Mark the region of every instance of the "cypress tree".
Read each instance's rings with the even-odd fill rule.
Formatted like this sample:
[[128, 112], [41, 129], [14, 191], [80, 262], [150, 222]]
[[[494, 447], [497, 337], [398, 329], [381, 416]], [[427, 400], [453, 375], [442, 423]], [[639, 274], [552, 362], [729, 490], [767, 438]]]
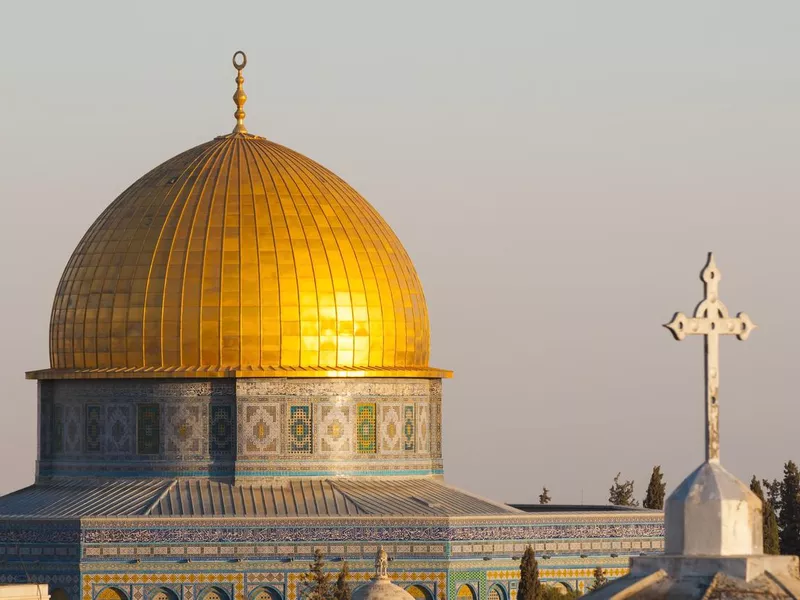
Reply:
[[304, 597], [310, 600], [330, 600], [332, 592], [330, 579], [331, 575], [325, 569], [324, 555], [321, 550], [317, 549], [314, 555], [314, 561], [310, 563], [308, 572], [303, 574], [303, 580], [307, 585], [307, 591]]
[[542, 585], [539, 579], [539, 573], [538, 566], [532, 546], [528, 545], [522, 557], [520, 568], [520, 578], [517, 596], [517, 600], [539, 600], [542, 596]]
[[593, 575], [594, 577], [594, 581], [590, 588], [590, 591], [594, 591], [605, 585], [607, 583], [607, 579], [601, 567], [597, 566], [594, 571]]
[[767, 492], [766, 497], [768, 501], [772, 504], [773, 508], [777, 514], [781, 511], [781, 482], [775, 478], [772, 482], [762, 478], [762, 483]]
[[543, 487], [543, 492], [539, 496], [539, 504], [541, 505], [545, 505], [550, 503], [551, 502], [551, 498], [549, 494], [549, 490], [545, 487]]
[[351, 600], [351, 590], [350, 586], [347, 582], [349, 575], [348, 563], [345, 561], [335, 583], [333, 593], [333, 600]]
[[618, 473], [614, 479], [614, 481], [609, 491], [609, 501], [612, 505], [621, 506], [629, 506], [631, 507], [638, 506], [638, 502], [634, 498], [634, 481], [626, 481], [620, 484], [619, 479], [622, 473]]
[[781, 484], [779, 525], [780, 531], [780, 548], [781, 554], [790, 555], [800, 555], [800, 472], [793, 461], [788, 461], [784, 467], [784, 478]]
[[663, 475], [660, 469], [660, 465], [653, 468], [645, 499], [642, 504], [644, 508], [652, 509], [663, 510], [664, 506], [666, 484], [663, 480]]
[[757, 478], [753, 476], [749, 487], [762, 502], [763, 548], [764, 554], [780, 554], [778, 524], [775, 510], [770, 500], [764, 494], [762, 487]]

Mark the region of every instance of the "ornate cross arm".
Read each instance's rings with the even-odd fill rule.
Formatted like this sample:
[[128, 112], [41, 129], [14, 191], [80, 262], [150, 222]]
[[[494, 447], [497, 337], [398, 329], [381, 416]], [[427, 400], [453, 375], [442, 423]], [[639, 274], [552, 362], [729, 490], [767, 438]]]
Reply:
[[675, 314], [673, 320], [664, 326], [671, 330], [676, 340], [682, 340], [688, 335], [709, 335], [713, 333], [720, 335], [736, 335], [739, 340], [746, 340], [756, 326], [745, 312], [739, 313], [736, 318], [720, 318], [716, 319], [706, 318], [690, 318], [679, 312]]
[[739, 340], [746, 340], [756, 326], [745, 312], [739, 313], [735, 318], [729, 317], [727, 307], [719, 300], [718, 289], [721, 274], [716, 266], [713, 255], [709, 253], [708, 263], [700, 275], [705, 285], [705, 297], [696, 308], [694, 316], [690, 318], [681, 313], [676, 313], [672, 321], [665, 325], [672, 333], [677, 340], [682, 340], [688, 335], [703, 335], [705, 344], [706, 416], [706, 461], [719, 461], [719, 335], [736, 335]]

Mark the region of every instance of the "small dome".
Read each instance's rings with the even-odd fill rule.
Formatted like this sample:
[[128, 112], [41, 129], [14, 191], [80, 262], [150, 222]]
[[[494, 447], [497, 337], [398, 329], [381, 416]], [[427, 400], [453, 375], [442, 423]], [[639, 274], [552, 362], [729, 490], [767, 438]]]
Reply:
[[413, 596], [408, 592], [390, 581], [389, 577], [376, 577], [369, 582], [352, 593], [352, 600], [413, 600]]
[[375, 563], [375, 577], [369, 582], [352, 593], [352, 600], [409, 600], [413, 598], [411, 594], [402, 588], [392, 583], [388, 576], [388, 569], [389, 557], [381, 545], [376, 554]]

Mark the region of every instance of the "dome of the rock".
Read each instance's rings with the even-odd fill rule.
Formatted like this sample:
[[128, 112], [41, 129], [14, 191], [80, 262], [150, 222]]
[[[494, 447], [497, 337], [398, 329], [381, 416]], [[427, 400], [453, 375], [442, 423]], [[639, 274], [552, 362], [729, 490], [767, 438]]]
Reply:
[[416, 376], [429, 373], [429, 322], [422, 287], [411, 260], [395, 234], [375, 209], [346, 182], [311, 159], [263, 138], [239, 131], [197, 146], [161, 164], [130, 186], [99, 216], [72, 253], [57, 289], [50, 325], [51, 371], [76, 376], [224, 374], [300, 376], [365, 372], [371, 376]]

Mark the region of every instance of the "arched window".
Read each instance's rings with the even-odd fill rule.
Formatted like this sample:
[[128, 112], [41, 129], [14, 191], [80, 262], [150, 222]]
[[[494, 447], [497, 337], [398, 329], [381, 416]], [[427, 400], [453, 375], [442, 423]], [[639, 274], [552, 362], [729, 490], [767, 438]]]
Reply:
[[425, 587], [421, 585], [415, 584], [407, 587], [406, 590], [410, 595], [416, 599], [421, 600], [434, 600], [432, 593]]
[[460, 600], [477, 600], [477, 596], [473, 588], [469, 584], [464, 584], [458, 588], [457, 593], [457, 598]]
[[51, 600], [69, 600], [69, 596], [63, 588], [57, 588], [51, 591], [50, 596]]
[[215, 587], [210, 588], [201, 595], [201, 600], [229, 600], [229, 596], [223, 591]]
[[278, 591], [271, 588], [261, 587], [263, 588], [257, 588], [251, 595], [250, 600], [283, 600], [281, 595]]
[[503, 587], [499, 584], [495, 584], [490, 588], [488, 596], [488, 600], [506, 600], [506, 593]]
[[151, 600], [178, 600], [177, 594], [171, 590], [164, 588], [159, 588], [153, 591], [151, 596]]
[[96, 600], [128, 600], [127, 595], [123, 592], [117, 588], [113, 587], [106, 587], [97, 595]]

